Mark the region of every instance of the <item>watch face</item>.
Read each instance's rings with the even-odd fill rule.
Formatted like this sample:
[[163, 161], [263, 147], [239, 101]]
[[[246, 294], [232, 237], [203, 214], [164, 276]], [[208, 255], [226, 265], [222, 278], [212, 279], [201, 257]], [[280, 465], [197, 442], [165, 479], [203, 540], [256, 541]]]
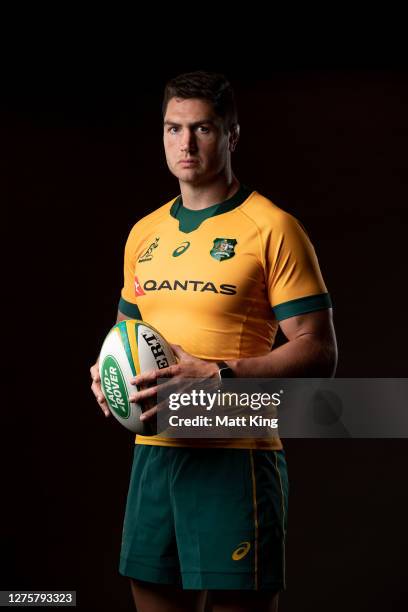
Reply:
[[229, 378], [233, 378], [236, 376], [235, 375], [233, 371], [228, 365], [225, 361], [218, 361], [217, 363], [219, 370], [219, 374], [221, 379]]
[[234, 373], [232, 369], [231, 368], [227, 366], [228, 367], [221, 367], [219, 371], [221, 379], [226, 378], [232, 378], [234, 377]]

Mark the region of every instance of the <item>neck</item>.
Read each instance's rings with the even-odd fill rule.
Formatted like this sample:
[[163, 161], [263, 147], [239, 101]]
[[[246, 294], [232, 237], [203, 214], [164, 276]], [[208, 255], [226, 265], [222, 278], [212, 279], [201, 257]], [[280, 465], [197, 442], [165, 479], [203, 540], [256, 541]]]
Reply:
[[194, 185], [189, 183], [180, 182], [180, 189], [184, 207], [194, 210], [201, 210], [217, 203], [223, 202], [233, 196], [239, 188], [239, 181], [232, 172], [229, 179], [225, 176], [220, 176], [209, 184]]

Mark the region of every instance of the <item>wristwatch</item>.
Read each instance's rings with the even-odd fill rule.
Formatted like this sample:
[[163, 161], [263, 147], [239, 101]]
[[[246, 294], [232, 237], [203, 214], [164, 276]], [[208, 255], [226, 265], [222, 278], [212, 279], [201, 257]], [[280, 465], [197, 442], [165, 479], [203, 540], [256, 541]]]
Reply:
[[229, 378], [235, 378], [235, 374], [233, 370], [228, 366], [226, 362], [222, 361], [217, 361], [217, 366], [218, 364], [220, 378], [221, 380]]

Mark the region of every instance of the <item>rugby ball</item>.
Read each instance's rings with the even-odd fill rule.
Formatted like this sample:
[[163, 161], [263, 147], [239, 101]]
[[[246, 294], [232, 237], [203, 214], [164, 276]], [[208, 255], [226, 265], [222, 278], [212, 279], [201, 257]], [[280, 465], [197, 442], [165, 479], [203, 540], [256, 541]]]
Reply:
[[103, 343], [99, 358], [99, 369], [101, 381], [101, 387], [109, 408], [114, 417], [125, 427], [133, 432], [145, 435], [151, 435], [155, 433], [152, 429], [152, 423], [140, 421], [140, 415], [148, 406], [129, 402], [129, 396], [138, 391], [138, 387], [130, 383], [131, 378], [141, 373], [155, 369], [162, 369], [178, 362], [170, 346], [157, 330], [143, 321], [131, 319], [122, 321], [114, 325], [107, 335]]

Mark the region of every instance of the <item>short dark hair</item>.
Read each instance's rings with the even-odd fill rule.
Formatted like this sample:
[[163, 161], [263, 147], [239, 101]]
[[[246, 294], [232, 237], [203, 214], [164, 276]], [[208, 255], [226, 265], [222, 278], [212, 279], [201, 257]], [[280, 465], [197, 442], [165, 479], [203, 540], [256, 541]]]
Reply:
[[215, 113], [222, 118], [225, 130], [229, 130], [238, 123], [238, 114], [233, 90], [228, 80], [223, 74], [204, 71], [196, 71], [182, 74], [171, 79], [166, 83], [162, 108], [164, 118], [169, 100], [174, 97], [178, 97], [183, 99], [198, 98], [204, 99], [212, 103]]

